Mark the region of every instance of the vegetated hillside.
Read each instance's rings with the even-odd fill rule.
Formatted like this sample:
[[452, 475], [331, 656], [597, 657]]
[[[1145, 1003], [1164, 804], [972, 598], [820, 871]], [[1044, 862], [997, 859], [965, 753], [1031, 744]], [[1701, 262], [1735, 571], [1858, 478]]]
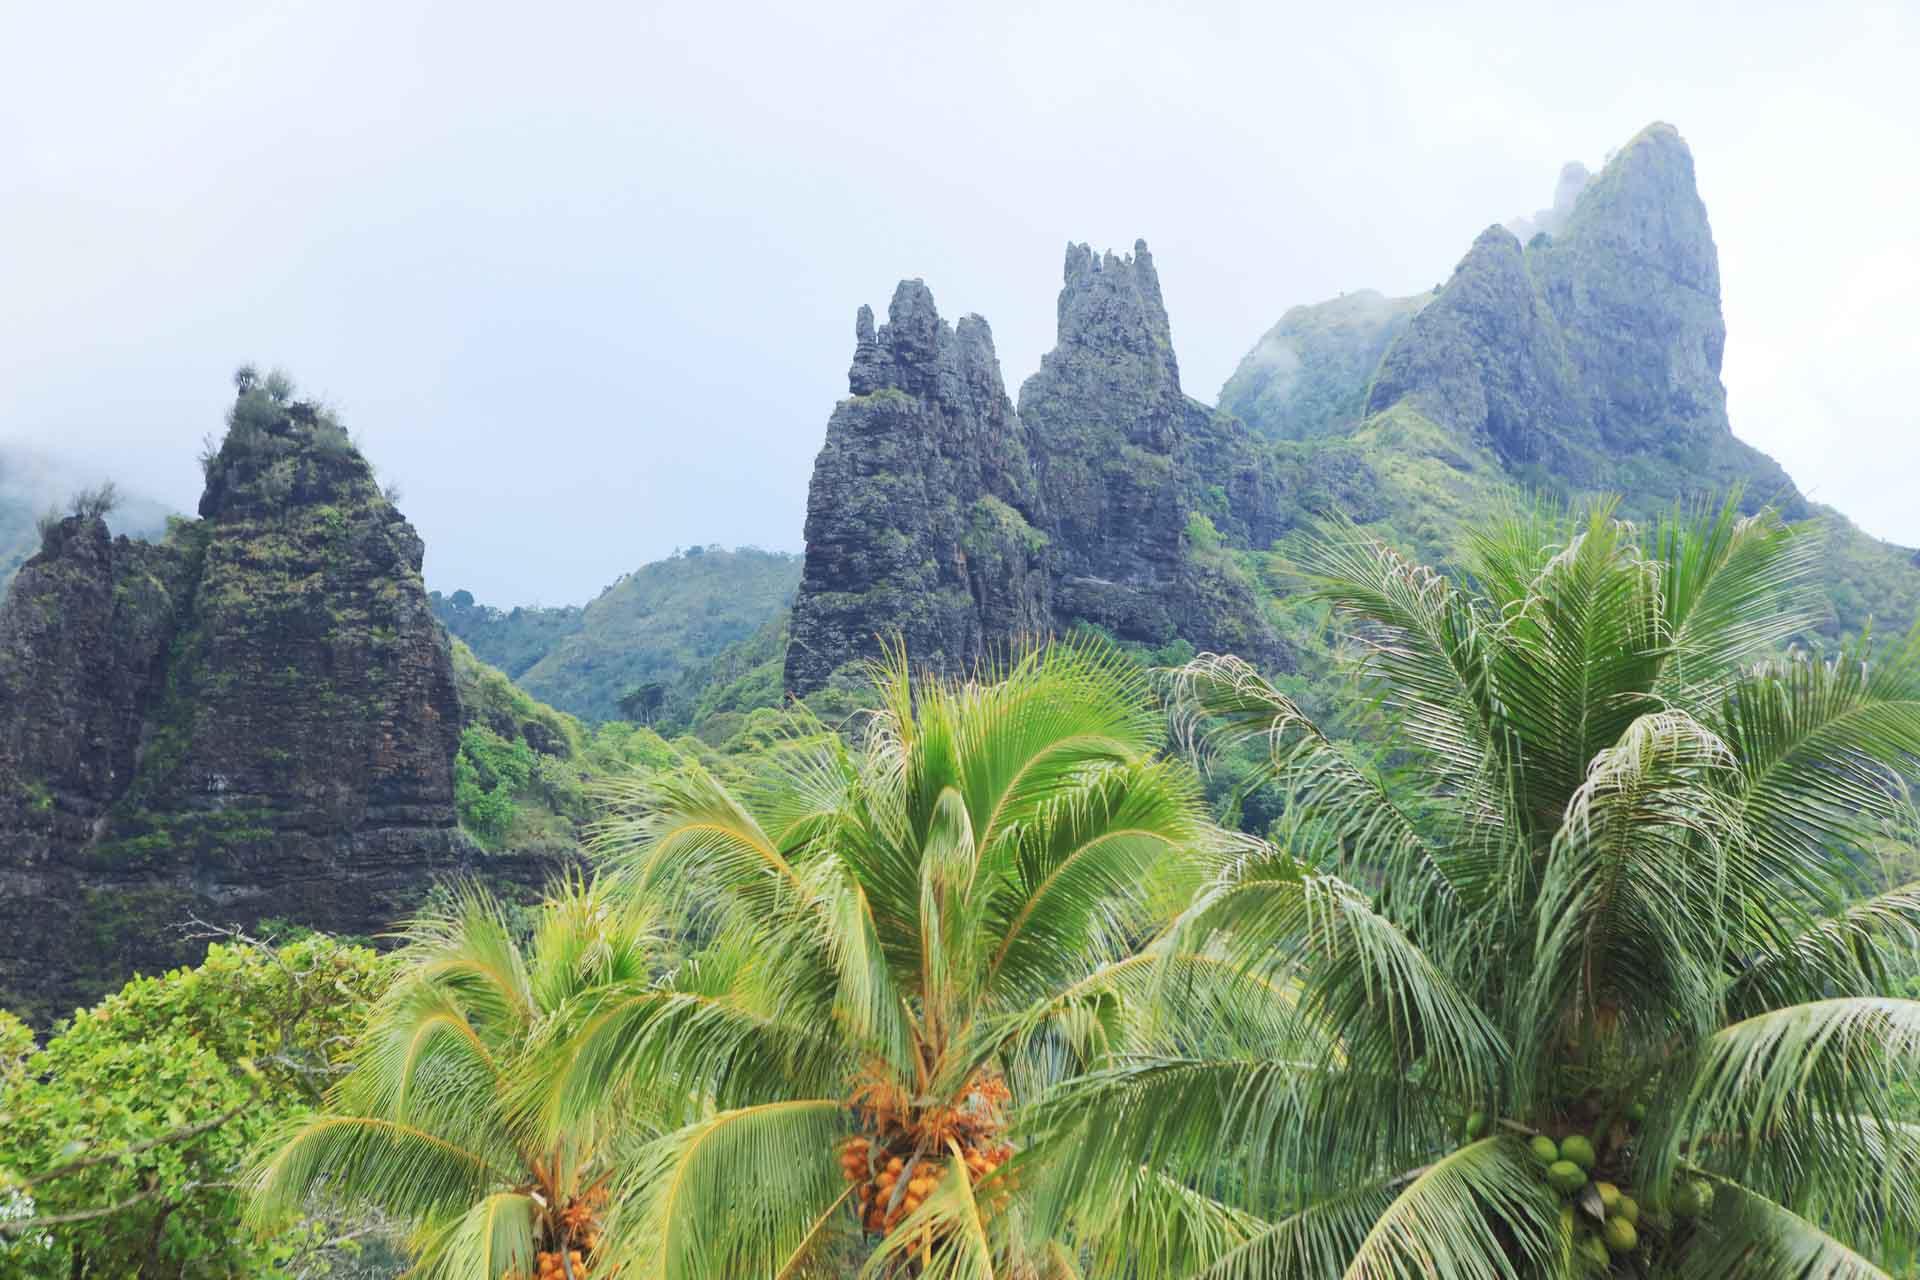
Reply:
[[536, 697], [591, 722], [622, 718], [650, 721], [661, 716], [676, 677], [756, 632], [789, 603], [800, 573], [799, 556], [750, 548], [731, 549], [692, 547], [622, 577], [584, 607], [501, 610], [477, 604], [465, 590], [431, 597], [436, 615], [483, 660], [500, 668]]
[[[40, 522], [43, 517], [71, 515], [71, 501], [81, 489], [98, 489], [109, 477], [91, 474], [74, 464], [12, 446], [0, 446], [0, 594], [4, 591], [18, 567], [39, 550], [41, 542]], [[151, 541], [163, 535], [169, 513], [165, 505], [135, 493], [117, 490], [115, 505], [105, 518], [114, 533]]]
[[1720, 371], [1725, 341], [1717, 255], [1687, 146], [1673, 127], [1657, 123], [1634, 137], [1595, 176], [1572, 164], [1562, 174], [1554, 206], [1526, 221], [1527, 244], [1505, 227], [1488, 227], [1434, 295], [1396, 301], [1365, 293], [1290, 311], [1250, 352], [1222, 390], [1222, 404], [1299, 459], [1341, 451], [1365, 495], [1350, 513], [1432, 560], [1456, 559], [1463, 530], [1510, 486], [1570, 497], [1597, 491], [1619, 492], [1625, 513], [1642, 519], [1675, 503], [1740, 489], [1749, 508], [1770, 503], [1792, 519], [1825, 519], [1832, 612], [1822, 629], [1831, 634], [1858, 632], [1871, 619], [1900, 630], [1912, 624], [1920, 593], [1912, 552], [1868, 537], [1837, 512], [1809, 504], [1775, 460], [1733, 436]]
[[1389, 298], [1365, 288], [1325, 302], [1292, 307], [1243, 359], [1220, 392], [1220, 409], [1238, 416], [1260, 434], [1274, 440], [1309, 440], [1348, 433], [1365, 415], [1368, 387], [1383, 355], [1422, 307], [1440, 291], [1406, 298]]

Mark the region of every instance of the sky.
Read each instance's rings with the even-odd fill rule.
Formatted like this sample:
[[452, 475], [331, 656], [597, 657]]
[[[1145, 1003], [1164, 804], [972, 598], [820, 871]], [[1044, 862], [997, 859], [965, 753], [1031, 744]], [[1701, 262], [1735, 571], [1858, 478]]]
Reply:
[[1652, 120], [1672, 121], [1690, 143], [1721, 256], [1733, 429], [1780, 460], [1803, 488], [1881, 536], [1920, 546], [1920, 439], [1911, 384], [1920, 364], [1920, 169], [1919, 8], [1889, 4], [1411, 4], [845, 3], [425, 3], [418, 0], [62, 5], [0, 0], [0, 443], [49, 453], [191, 511], [202, 437], [220, 430], [236, 365], [281, 366], [342, 415], [424, 536], [428, 585], [503, 605], [581, 603], [622, 573], [693, 543], [800, 550], [808, 475], [846, 376], [857, 306], [883, 307], [900, 277], [924, 277], [945, 316], [986, 315], [1012, 391], [1050, 347], [1064, 245], [1154, 249], [1187, 392], [1210, 402], [1240, 357], [1289, 306], [1364, 287], [1408, 295], [1441, 282], [1481, 228], [1545, 206], [1564, 161], [1592, 165]]

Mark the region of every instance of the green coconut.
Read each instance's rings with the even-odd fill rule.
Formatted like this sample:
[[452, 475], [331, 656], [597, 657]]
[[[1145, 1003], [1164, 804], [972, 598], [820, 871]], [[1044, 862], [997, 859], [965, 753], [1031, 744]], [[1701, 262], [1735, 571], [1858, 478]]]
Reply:
[[1645, 1121], [1648, 1113], [1648, 1109], [1645, 1103], [1636, 1101], [1630, 1105], [1627, 1113], [1629, 1120], [1635, 1123], [1641, 1123]]
[[1586, 1234], [1581, 1239], [1579, 1248], [1581, 1253], [1588, 1261], [1596, 1266], [1604, 1268], [1610, 1265], [1611, 1255], [1605, 1243], [1598, 1235]]
[[1576, 1192], [1587, 1183], [1586, 1174], [1579, 1166], [1568, 1160], [1560, 1160], [1549, 1166], [1546, 1172], [1546, 1178], [1549, 1184], [1564, 1195], [1570, 1195]]
[[1693, 1218], [1709, 1212], [1714, 1201], [1714, 1188], [1711, 1183], [1700, 1179], [1690, 1179], [1677, 1190], [1673, 1203], [1674, 1214], [1683, 1218]]
[[1629, 1252], [1637, 1246], [1638, 1238], [1635, 1225], [1623, 1216], [1616, 1215], [1607, 1219], [1602, 1234], [1606, 1248], [1615, 1253]]
[[1605, 1181], [1599, 1181], [1594, 1184], [1606, 1214], [1611, 1215], [1617, 1211], [1621, 1198], [1621, 1194], [1618, 1187], [1613, 1183]]
[[1558, 1146], [1551, 1138], [1542, 1135], [1531, 1138], [1530, 1149], [1534, 1159], [1543, 1167], [1552, 1165], [1561, 1158]]
[[1484, 1136], [1488, 1128], [1488, 1118], [1486, 1112], [1476, 1110], [1469, 1115], [1465, 1124], [1465, 1139], [1470, 1142], [1475, 1141]]
[[1560, 1155], [1562, 1159], [1575, 1163], [1584, 1171], [1591, 1171], [1596, 1162], [1596, 1154], [1590, 1140], [1579, 1134], [1574, 1134], [1567, 1137], [1560, 1145]]
[[1629, 1196], [1623, 1194], [1618, 1197], [1618, 1202], [1616, 1206], [1611, 1207], [1610, 1212], [1616, 1212], [1630, 1223], [1637, 1225], [1640, 1218], [1640, 1209], [1636, 1200]]

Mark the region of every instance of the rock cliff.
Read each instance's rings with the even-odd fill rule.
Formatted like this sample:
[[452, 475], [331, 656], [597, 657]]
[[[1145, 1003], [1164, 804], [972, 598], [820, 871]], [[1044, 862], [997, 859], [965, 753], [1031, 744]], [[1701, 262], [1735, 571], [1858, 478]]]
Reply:
[[1271, 456], [1236, 420], [1184, 395], [1155, 265], [1143, 241], [1125, 256], [1069, 245], [1059, 299], [1057, 344], [1021, 389], [1018, 413], [1007, 396], [985, 320], [970, 315], [950, 329], [921, 281], [902, 282], [879, 329], [866, 307], [859, 312], [849, 397], [835, 408], [811, 481], [806, 528], [807, 550], [785, 664], [786, 687], [801, 694], [821, 687], [835, 670], [878, 651], [879, 637], [898, 633], [916, 661], [959, 672], [1022, 638], [1092, 623], [1127, 641], [1159, 646], [1182, 637], [1202, 648], [1231, 648], [1273, 663], [1284, 658], [1246, 577], [1212, 540], [1263, 548], [1285, 526], [1283, 484]]
[[209, 460], [199, 520], [178, 522], [160, 545], [110, 538], [101, 520], [76, 516], [59, 523], [20, 570], [0, 610], [0, 959], [0, 1004], [45, 1015], [120, 979], [189, 957], [196, 946], [173, 926], [190, 915], [249, 923], [271, 915], [348, 933], [375, 933], [406, 912], [436, 866], [451, 866], [471, 850], [454, 816], [452, 767], [462, 725], [446, 636], [431, 614], [421, 580], [422, 542], [377, 486], [371, 469], [335, 421], [279, 384], [244, 381], [223, 446]]
[[1160, 645], [1182, 636], [1202, 649], [1233, 649], [1270, 662], [1277, 657], [1275, 643], [1249, 587], [1188, 533], [1197, 513], [1235, 545], [1265, 548], [1283, 528], [1281, 482], [1271, 459], [1238, 421], [1184, 395], [1154, 259], [1142, 240], [1131, 255], [1094, 254], [1086, 244], [1068, 246], [1059, 298], [1056, 346], [1020, 390], [1019, 414], [1033, 441], [1055, 582], [1054, 617], [1058, 628], [1093, 622], [1124, 640]]
[[821, 687], [838, 667], [878, 654], [882, 636], [898, 632], [915, 659], [946, 670], [965, 670], [1013, 638], [1045, 630], [1050, 613], [1046, 534], [1026, 431], [1007, 396], [988, 324], [979, 316], [966, 316], [954, 327], [940, 317], [926, 284], [914, 279], [898, 285], [882, 326], [864, 305], [858, 312], [848, 398], [836, 405], [810, 482], [805, 531], [807, 550], [791, 621], [784, 676], [788, 689], [804, 692]]

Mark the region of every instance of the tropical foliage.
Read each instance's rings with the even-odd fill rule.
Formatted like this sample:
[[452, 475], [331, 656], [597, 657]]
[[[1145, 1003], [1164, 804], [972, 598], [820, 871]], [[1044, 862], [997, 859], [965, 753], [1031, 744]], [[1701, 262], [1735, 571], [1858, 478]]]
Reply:
[[762, 776], [733, 791], [696, 765], [622, 784], [596, 843], [631, 895], [678, 903], [715, 941], [689, 965], [708, 977], [697, 992], [610, 988], [591, 995], [557, 1031], [547, 1069], [536, 1076], [529, 1118], [544, 1135], [606, 1124], [608, 1099], [663, 1084], [692, 1099], [688, 1121], [650, 1142], [618, 1178], [601, 1258], [624, 1274], [670, 1277], [790, 1275], [829, 1256], [862, 1257], [874, 1272], [973, 1275], [1059, 1274], [1100, 1215], [1118, 1271], [1138, 1229], [1163, 1253], [1162, 1225], [1228, 1230], [1233, 1217], [1169, 1182], [1131, 1170], [1115, 1180], [1123, 1197], [1054, 1202], [1044, 1164], [1027, 1163], [1016, 1117], [1051, 1085], [1153, 1034], [1130, 995], [1149, 988], [1158, 965], [1148, 946], [1202, 881], [1219, 846], [1191, 768], [1158, 752], [1164, 724], [1138, 668], [1102, 646], [1058, 645], [1021, 656], [995, 680], [915, 680], [900, 652], [874, 673], [883, 700], [855, 748], [818, 737], [771, 755]]
[[282, 1265], [297, 1257], [313, 1264], [304, 1274], [327, 1275], [326, 1246], [336, 1233], [295, 1216], [275, 1235], [258, 1239], [235, 1229], [245, 1197], [236, 1184], [255, 1144], [277, 1122], [310, 1109], [329, 1082], [337, 1056], [382, 981], [374, 953], [317, 936], [276, 950], [239, 941], [215, 945], [201, 966], [131, 981], [122, 991], [81, 1012], [37, 1048], [23, 1025], [0, 1013], [0, 1221], [0, 1275], [11, 1277], [157, 1277], [285, 1274]]
[[1601, 505], [1571, 521], [1523, 511], [1476, 533], [1463, 584], [1414, 565], [1348, 523], [1332, 522], [1297, 558], [1309, 588], [1347, 621], [1405, 753], [1388, 772], [1367, 769], [1243, 662], [1205, 656], [1174, 674], [1197, 742], [1262, 738], [1290, 798], [1284, 842], [1252, 848], [1201, 894], [1176, 931], [1180, 946], [1297, 990], [1299, 1015], [1320, 1033], [1277, 1047], [1137, 1056], [1072, 1083], [1048, 1100], [1052, 1132], [1087, 1178], [1143, 1160], [1200, 1188], [1241, 1195], [1269, 1224], [1212, 1263], [1208, 1276], [1476, 1277], [1597, 1274], [1733, 1278], [1875, 1276], [1920, 1233], [1920, 1131], [1899, 1104], [1920, 1063], [1920, 1003], [1891, 994], [1920, 951], [1920, 883], [1857, 900], [1860, 851], [1912, 827], [1898, 772], [1920, 755], [1920, 647], [1913, 641], [1828, 655], [1781, 652], [1808, 622], [1802, 589], [1816, 550], [1806, 532], [1735, 511], [1636, 530]]
[[1372, 701], [1341, 710], [1336, 734], [1300, 698], [1328, 680], [1272, 682], [1236, 658], [1169, 653], [1159, 688], [1138, 657], [1084, 633], [965, 680], [917, 675], [898, 649], [864, 676], [877, 707], [829, 727], [805, 708], [753, 711], [723, 749], [637, 727], [537, 723], [504, 694], [467, 731], [469, 783], [525, 806], [549, 757], [601, 794], [596, 882], [567, 881], [531, 916], [473, 887], [437, 895], [387, 963], [319, 937], [286, 948], [216, 947], [205, 969], [140, 982], [39, 1045], [0, 1018], [0, 1272], [23, 1275], [344, 1277], [343, 1220], [394, 1231], [426, 1280], [851, 1276], [1033, 1280], [1604, 1276], [1847, 1280], [1910, 1273], [1920, 1222], [1920, 824], [1903, 780], [1920, 760], [1920, 638], [1803, 653], [1818, 548], [1809, 531], [1727, 508], [1637, 528], [1603, 503], [1576, 515], [1521, 509], [1484, 525], [1457, 575], [1435, 574], [1338, 519], [1290, 552], [1301, 620], [1330, 615]]
[[290, 1122], [267, 1142], [250, 1178], [253, 1223], [270, 1228], [322, 1198], [374, 1207], [407, 1226], [421, 1280], [471, 1280], [567, 1269], [598, 1243], [600, 1215], [624, 1140], [648, 1130], [647, 1101], [626, 1091], [607, 1094], [605, 1114], [618, 1122], [601, 1127], [590, 1118], [535, 1145], [512, 1125], [513, 1089], [556, 1016], [589, 989], [651, 987], [659, 940], [649, 916], [580, 882], [558, 887], [523, 944], [500, 906], [484, 891], [470, 888], [413, 923], [392, 985], [369, 1014], [345, 1076], [329, 1091], [324, 1108]]

